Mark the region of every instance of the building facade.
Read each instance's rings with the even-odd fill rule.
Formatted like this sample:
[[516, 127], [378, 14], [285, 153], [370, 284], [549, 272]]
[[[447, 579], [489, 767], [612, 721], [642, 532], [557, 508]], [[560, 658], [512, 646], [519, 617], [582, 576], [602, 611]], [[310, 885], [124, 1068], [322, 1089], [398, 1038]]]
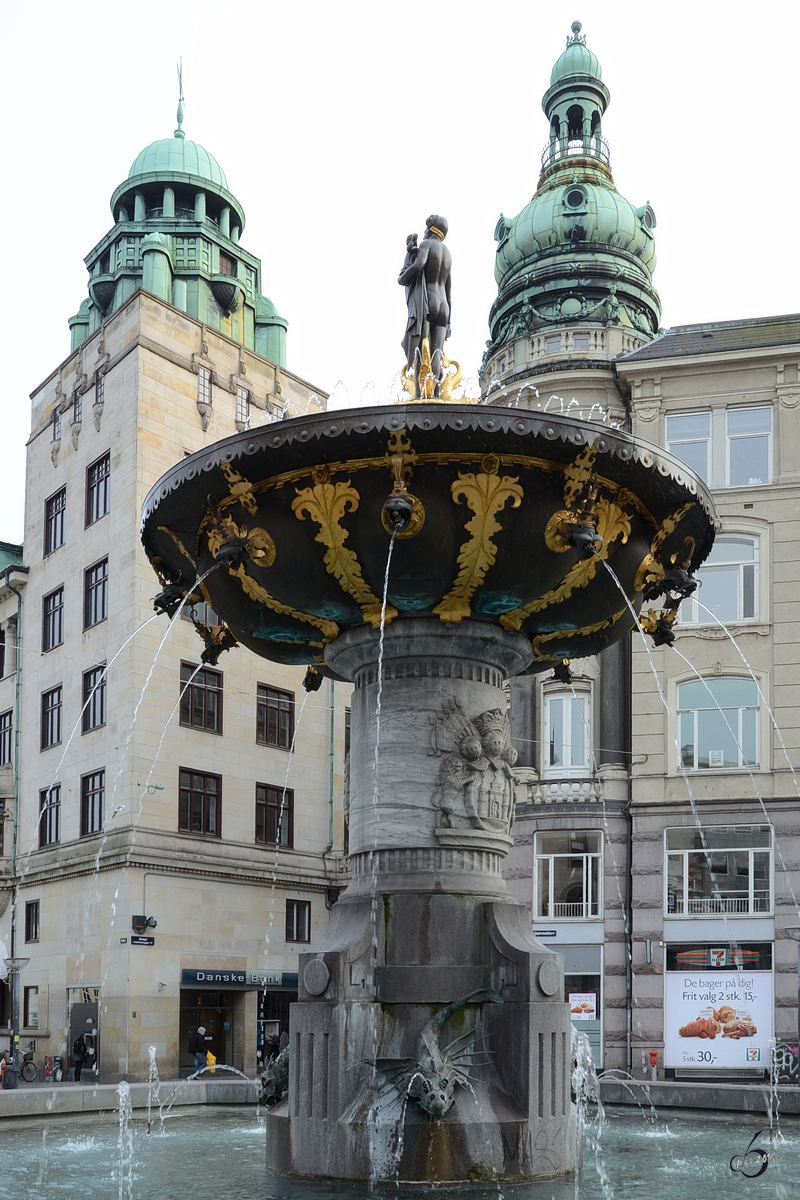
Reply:
[[143, 150], [112, 199], [114, 226], [87, 258], [90, 295], [71, 322], [73, 351], [34, 392], [27, 469], [24, 554], [10, 546], [0, 576], [0, 625], [7, 644], [0, 681], [0, 783], [5, 815], [0, 877], [0, 936], [13, 957], [28, 960], [2, 991], [0, 1021], [9, 1033], [16, 985], [22, 1046], [34, 1041], [40, 1068], [46, 1056], [67, 1057], [78, 1032], [85, 1032], [91, 1053], [84, 1079], [147, 1078], [149, 1046], [155, 1046], [162, 1074], [189, 1073], [188, 1032], [204, 1025], [209, 1051], [250, 1076], [288, 1025], [288, 1005], [297, 990], [297, 955], [322, 933], [345, 872], [342, 792], [348, 687], [327, 681], [315, 692], [304, 691], [302, 669], [277, 666], [236, 647], [218, 657], [211, 639], [218, 621], [203, 598], [169, 619], [152, 610], [159, 585], [139, 543], [141, 501], [158, 478], [177, 460], [239, 430], [325, 407], [326, 396], [284, 368], [284, 322], [261, 294], [260, 264], [238, 241], [245, 217], [216, 161], [177, 129], [176, 134]]
[[[498, 290], [482, 372], [482, 399], [608, 421], [672, 452], [714, 490], [719, 520], [717, 543], [698, 575], [701, 587], [680, 606], [670, 646], [638, 633], [597, 660], [569, 662], [569, 671], [512, 682], [512, 715], [524, 765], [508, 884], [532, 909], [534, 931], [565, 956], [565, 995], [601, 1066], [649, 1074], [652, 1049], [667, 1076], [757, 1078], [769, 1067], [770, 1038], [797, 1042], [798, 832], [792, 818], [800, 793], [794, 765], [799, 759], [794, 604], [800, 446], [800, 317], [768, 318], [659, 329], [660, 305], [653, 284], [655, 215], [649, 203], [637, 208], [615, 193], [601, 121], [610, 98], [598, 64], [576, 22], [542, 101], [550, 128], [536, 194], [514, 221], [502, 216], [496, 229]], [[641, 610], [646, 628], [669, 606], [663, 598]], [[702, 1021], [716, 1022], [716, 1037], [701, 1037]]]

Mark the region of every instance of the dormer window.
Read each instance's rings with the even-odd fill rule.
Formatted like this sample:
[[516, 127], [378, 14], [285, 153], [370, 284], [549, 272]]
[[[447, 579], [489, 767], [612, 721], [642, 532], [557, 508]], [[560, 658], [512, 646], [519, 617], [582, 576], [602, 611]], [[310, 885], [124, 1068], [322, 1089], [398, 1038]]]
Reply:
[[219, 274], [234, 277], [236, 273], [234, 260], [220, 252], [219, 263]]

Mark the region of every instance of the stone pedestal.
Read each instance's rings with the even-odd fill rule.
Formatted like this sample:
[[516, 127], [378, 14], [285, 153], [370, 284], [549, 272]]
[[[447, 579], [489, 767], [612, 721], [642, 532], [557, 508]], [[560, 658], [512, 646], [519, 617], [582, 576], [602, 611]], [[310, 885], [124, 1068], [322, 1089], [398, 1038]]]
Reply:
[[[532, 651], [527, 638], [475, 620], [449, 627], [434, 619], [406, 619], [385, 630], [381, 689], [378, 685], [378, 635], [370, 629], [351, 630], [326, 648], [330, 667], [353, 682], [349, 815], [353, 881], [331, 913], [330, 927], [317, 952], [300, 956], [299, 1002], [291, 1013], [289, 1093], [267, 1116], [267, 1163], [279, 1172], [308, 1177], [454, 1182], [556, 1176], [573, 1168], [574, 1114], [569, 1092], [571, 1030], [560, 957], [533, 938], [528, 911], [509, 896], [500, 869], [511, 840], [514, 807], [513, 752], [506, 710], [505, 681], [528, 665]], [[391, 1081], [421, 1058], [432, 1039], [446, 1060], [459, 1049], [448, 1045], [472, 1031], [476, 1034], [470, 1059], [460, 1061], [469, 1074], [468, 1084], [455, 1086], [454, 1101], [441, 1119], [432, 1119]], [[431, 1032], [432, 1017], [474, 993], [439, 1030]]]

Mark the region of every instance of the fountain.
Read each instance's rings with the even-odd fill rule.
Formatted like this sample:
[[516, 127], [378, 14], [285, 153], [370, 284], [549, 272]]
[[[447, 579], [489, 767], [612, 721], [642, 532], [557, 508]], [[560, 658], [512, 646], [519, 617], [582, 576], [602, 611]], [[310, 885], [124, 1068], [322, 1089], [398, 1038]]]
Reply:
[[[353, 881], [332, 910], [329, 930], [316, 951], [299, 957], [299, 1002], [293, 1007], [288, 1048], [288, 1091], [272, 1082], [267, 1125], [268, 1164], [294, 1177], [449, 1182], [553, 1178], [575, 1166], [576, 1112], [571, 1096], [571, 1028], [560, 957], [533, 937], [528, 911], [509, 895], [501, 873], [514, 821], [515, 777], [505, 686], [510, 676], [549, 669], [569, 678], [569, 659], [597, 654], [627, 633], [643, 601], [666, 595], [664, 607], [643, 621], [657, 643], [670, 640], [677, 604], [713, 543], [713, 504], [703, 484], [679, 460], [618, 430], [566, 417], [452, 400], [459, 369], [441, 350], [449, 314], [449, 257], [442, 254], [443, 218], [431, 217], [421, 248], [410, 241], [401, 279], [410, 302], [403, 384], [411, 399], [395, 405], [298, 418], [228, 438], [178, 463], [152, 489], [143, 508], [142, 539], [168, 599], [202, 596], [226, 621], [222, 636], [272, 660], [354, 683], [348, 819]], [[420, 287], [426, 261], [437, 276]]]

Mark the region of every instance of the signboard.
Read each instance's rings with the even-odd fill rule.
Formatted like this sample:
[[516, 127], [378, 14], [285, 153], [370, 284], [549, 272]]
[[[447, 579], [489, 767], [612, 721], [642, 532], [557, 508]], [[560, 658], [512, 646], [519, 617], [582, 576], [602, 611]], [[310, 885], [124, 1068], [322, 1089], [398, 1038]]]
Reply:
[[549, 930], [538, 930], [534, 929], [534, 936], [538, 938], [554, 938], [557, 936], [557, 932], [555, 929]]
[[599, 1015], [597, 1009], [597, 993], [579, 993], [569, 992], [568, 997], [571, 1018], [573, 1021], [586, 1020], [599, 1020]]
[[269, 987], [298, 988], [298, 972], [264, 971], [251, 972], [231, 970], [199, 970], [181, 969], [181, 984], [212, 988], [219, 987], [230, 988], [259, 989]]
[[155, 942], [155, 938], [151, 936], [132, 935], [130, 940], [132, 945], [147, 946], [154, 946]]
[[[664, 1066], [670, 1068], [748, 1068], [763, 1070], [770, 1066], [770, 1040], [773, 1036], [773, 972], [722, 968], [716, 971], [712, 968], [704, 970], [670, 971], [665, 976], [665, 1035]], [[709, 949], [709, 958], [725, 961], [726, 952]]]

